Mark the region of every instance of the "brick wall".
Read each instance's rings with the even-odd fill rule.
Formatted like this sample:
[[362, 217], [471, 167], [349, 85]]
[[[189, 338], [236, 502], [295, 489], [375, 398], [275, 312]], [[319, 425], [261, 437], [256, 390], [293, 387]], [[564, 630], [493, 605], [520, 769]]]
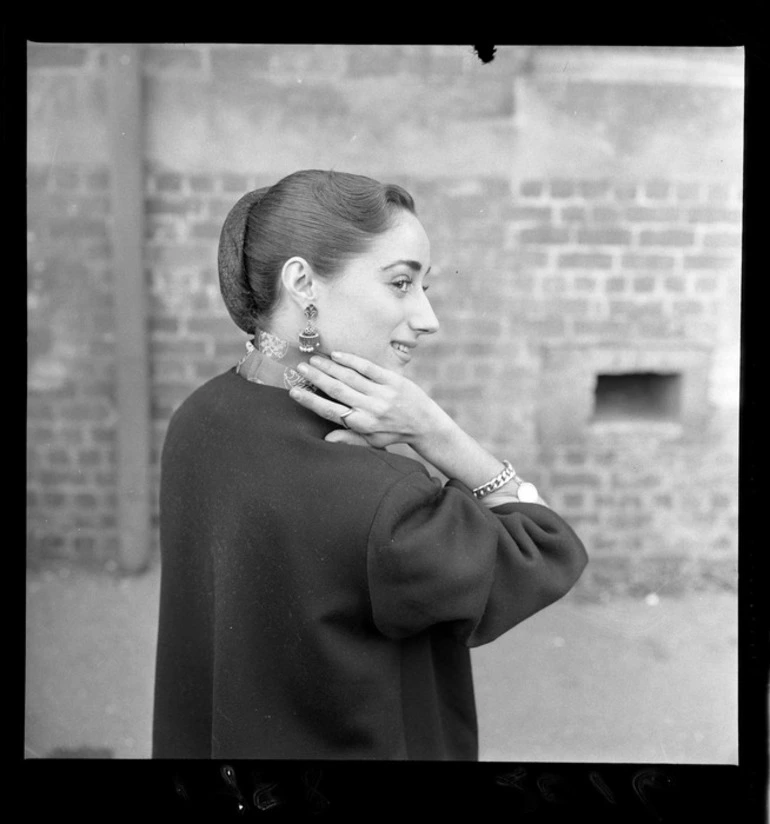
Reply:
[[[148, 325], [154, 443], [152, 501], [157, 522], [157, 460], [170, 413], [194, 387], [232, 365], [241, 356], [244, 337], [231, 322], [218, 295], [216, 245], [223, 216], [242, 193], [301, 167], [335, 167], [398, 182], [410, 188], [432, 242], [436, 280], [430, 294], [442, 326], [411, 373], [469, 432], [542, 486], [545, 496], [576, 526], [594, 559], [582, 585], [584, 592], [733, 583], [737, 537], [737, 436], [741, 210], [739, 176], [683, 173], [669, 162], [655, 175], [631, 156], [620, 174], [611, 164], [555, 164], [555, 150], [538, 157], [522, 143], [537, 124], [531, 86], [521, 89], [531, 55], [527, 50], [503, 49], [488, 67], [459, 47], [202, 47], [148, 46], [144, 53], [147, 120], [145, 265], [150, 302]], [[32, 129], [29, 182], [30, 258], [29, 554], [33, 558], [64, 556], [104, 563], [116, 557], [114, 342], [111, 330], [108, 158], [100, 142], [81, 154], [82, 121], [104, 130], [105, 106], [99, 92], [105, 52], [98, 47], [35, 46], [30, 67], [32, 99], [42, 119]], [[618, 371], [678, 371], [686, 388], [681, 421], [602, 423], [591, 421], [595, 376]], [[77, 119], [54, 105], [69, 82]]]

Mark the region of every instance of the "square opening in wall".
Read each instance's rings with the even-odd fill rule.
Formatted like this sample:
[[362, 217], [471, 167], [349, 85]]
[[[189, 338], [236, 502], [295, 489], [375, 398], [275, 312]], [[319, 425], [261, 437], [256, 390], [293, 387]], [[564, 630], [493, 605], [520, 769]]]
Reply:
[[593, 421], [676, 421], [680, 419], [681, 399], [681, 375], [677, 373], [636, 372], [632, 373], [608, 374], [598, 374], [595, 389]]

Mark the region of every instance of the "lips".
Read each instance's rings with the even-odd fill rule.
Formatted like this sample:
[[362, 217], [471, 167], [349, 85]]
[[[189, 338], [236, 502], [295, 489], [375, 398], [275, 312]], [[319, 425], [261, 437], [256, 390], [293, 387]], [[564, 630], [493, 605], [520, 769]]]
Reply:
[[402, 362], [406, 363], [411, 360], [411, 351], [417, 344], [408, 344], [396, 341], [391, 341], [391, 347]]

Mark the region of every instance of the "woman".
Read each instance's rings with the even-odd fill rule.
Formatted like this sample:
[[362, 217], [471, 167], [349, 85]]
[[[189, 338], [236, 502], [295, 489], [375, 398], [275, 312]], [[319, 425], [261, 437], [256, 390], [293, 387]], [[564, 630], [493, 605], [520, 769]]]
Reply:
[[[478, 740], [469, 648], [487, 643], [570, 590], [586, 563], [585, 549], [570, 527], [506, 464], [482, 448], [402, 372], [421, 340], [439, 327], [426, 294], [430, 277], [430, 246], [409, 194], [399, 187], [348, 174], [304, 170], [240, 199], [223, 225], [219, 254], [220, 286], [230, 315], [253, 338], [241, 363], [199, 388], [176, 412], [169, 425], [162, 458], [161, 517], [162, 570], [153, 745], [155, 757], [247, 758], [477, 759]], [[452, 480], [442, 486], [419, 462], [383, 448], [403, 442]]]

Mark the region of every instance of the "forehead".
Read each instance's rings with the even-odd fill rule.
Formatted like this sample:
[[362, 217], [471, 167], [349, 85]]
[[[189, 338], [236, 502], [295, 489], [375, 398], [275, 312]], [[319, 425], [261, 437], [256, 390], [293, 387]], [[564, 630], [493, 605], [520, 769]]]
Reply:
[[428, 237], [421, 223], [413, 214], [404, 211], [399, 213], [394, 220], [393, 225], [385, 232], [376, 237], [369, 250], [370, 255], [383, 267], [399, 259], [409, 259], [419, 261], [426, 269], [430, 262], [430, 245]]

